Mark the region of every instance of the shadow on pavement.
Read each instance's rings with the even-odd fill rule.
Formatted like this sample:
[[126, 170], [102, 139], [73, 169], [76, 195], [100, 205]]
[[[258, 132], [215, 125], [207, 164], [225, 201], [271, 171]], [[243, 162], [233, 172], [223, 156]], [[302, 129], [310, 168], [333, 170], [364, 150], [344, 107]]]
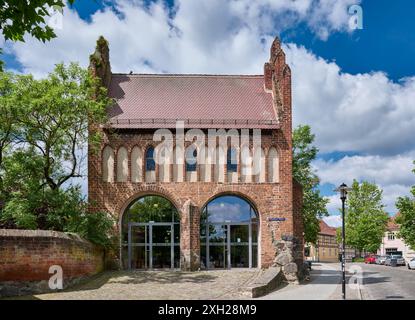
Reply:
[[143, 271], [108, 271], [98, 275], [84, 283], [76, 285], [63, 291], [93, 290], [97, 289], [108, 283], [126, 284], [136, 285], [134, 284], [155, 283], [161, 284], [184, 283], [203, 283], [215, 281], [218, 277], [213, 274], [197, 274], [189, 272], [183, 272], [175, 271], [171, 272]]

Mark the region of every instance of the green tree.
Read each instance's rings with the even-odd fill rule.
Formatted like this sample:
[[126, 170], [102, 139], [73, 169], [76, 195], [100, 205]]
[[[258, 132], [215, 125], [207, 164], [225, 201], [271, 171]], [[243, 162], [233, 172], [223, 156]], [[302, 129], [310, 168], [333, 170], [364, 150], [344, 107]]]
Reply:
[[0, 115], [0, 143], [1, 159], [0, 174], [1, 178], [0, 201], [0, 227], [30, 229], [43, 229], [76, 232], [99, 244], [109, 243], [108, 236], [114, 221], [105, 213], [87, 213], [87, 206], [79, 187], [71, 185], [71, 179], [82, 176], [83, 161], [85, 156], [82, 152], [89, 141], [93, 145], [100, 140], [100, 134], [88, 135], [88, 126], [92, 123], [106, 123], [106, 108], [112, 103], [106, 94], [106, 90], [100, 87], [98, 79], [92, 77], [89, 72], [75, 64], [67, 66], [61, 64], [45, 79], [37, 80], [29, 75], [0, 74], [0, 109], [8, 111]]
[[[52, 28], [47, 23], [47, 18], [51, 16], [52, 12], [52, 9], [61, 11], [65, 6], [65, 0], [0, 0], [0, 28], [5, 40], [18, 41], [24, 41], [24, 35], [29, 34], [35, 38], [43, 42], [48, 41], [56, 36]], [[68, 3], [72, 5], [75, 0], [68, 0]], [[0, 61], [0, 69], [2, 66], [4, 62]]]
[[319, 230], [320, 232], [319, 220], [328, 214], [326, 206], [329, 200], [321, 196], [318, 186], [320, 181], [310, 163], [317, 157], [318, 149], [313, 144], [315, 137], [311, 132], [310, 126], [303, 126], [299, 125], [293, 132], [293, 175], [297, 182], [301, 184], [303, 188], [303, 207], [302, 214], [305, 231], [305, 241], [307, 242], [316, 243]]
[[93, 144], [100, 140], [99, 132], [92, 136], [88, 136], [88, 126], [90, 122], [106, 123], [106, 108], [112, 101], [107, 97], [105, 89], [95, 90], [98, 86], [98, 80], [91, 77], [88, 71], [75, 64], [65, 65], [59, 64], [51, 74], [45, 79], [37, 80], [29, 76], [20, 79], [14, 92], [18, 115], [16, 120], [20, 130], [16, 142], [29, 145], [43, 159], [39, 168], [43, 174], [43, 181], [53, 190], [59, 189], [72, 178], [81, 177], [82, 164], [86, 157], [82, 152], [89, 141]]
[[[406, 244], [410, 246], [412, 250], [415, 250], [415, 184], [411, 189], [412, 197], [399, 197], [396, 203], [396, 206], [400, 213], [397, 216], [396, 221], [399, 225], [400, 229], [399, 232], [399, 236], [404, 240]], [[412, 172], [415, 173], [415, 168]]]
[[[6, 152], [10, 147], [17, 130], [17, 123], [15, 119], [17, 118], [16, 109], [14, 106], [14, 93], [16, 81], [15, 77], [12, 73], [0, 72], [0, 197], [3, 189], [3, 176], [2, 171], [4, 170], [3, 161], [4, 156]], [[1, 196], [0, 199], [1, 202]]]
[[384, 209], [385, 207], [382, 201], [382, 195], [383, 191], [375, 184], [364, 181], [360, 183], [354, 180], [346, 202], [345, 228], [346, 234], [346, 243], [361, 251], [375, 252], [380, 246], [387, 226], [388, 216]]

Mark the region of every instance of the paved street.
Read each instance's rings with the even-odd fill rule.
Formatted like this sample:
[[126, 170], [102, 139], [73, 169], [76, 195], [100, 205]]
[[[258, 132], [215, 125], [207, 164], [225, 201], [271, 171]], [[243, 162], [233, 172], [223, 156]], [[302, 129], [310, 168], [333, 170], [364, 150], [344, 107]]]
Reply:
[[408, 270], [405, 266], [397, 267], [393, 267], [378, 265], [374, 265], [356, 264], [363, 268], [363, 288], [364, 286], [363, 295], [363, 299], [388, 300], [392, 300], [415, 299], [415, 270]]
[[340, 273], [335, 269], [334, 264], [327, 264], [317, 263], [313, 265], [310, 275], [310, 281], [305, 281], [298, 285], [288, 285], [259, 299], [263, 300], [324, 300], [331, 299], [335, 292], [341, 280]]
[[[20, 297], [20, 299], [62, 299], [66, 300], [78, 299], [82, 300], [97, 299], [155, 299], [159, 300], [180, 299], [250, 299], [241, 289], [258, 275], [259, 270], [244, 270], [240, 269], [229, 271], [225, 270], [194, 272], [167, 272], [163, 271], [141, 272], [116, 271], [103, 273], [95, 277], [86, 283], [80, 284], [62, 292], [43, 294], [26, 297]], [[415, 299], [415, 270], [409, 270], [405, 267], [393, 267], [374, 265], [366, 265], [362, 263], [348, 263], [347, 268], [347, 300], [396, 299]], [[279, 289], [259, 299], [268, 300], [341, 300], [341, 276], [339, 263], [314, 263], [309, 281], [304, 281], [298, 285], [285, 285]], [[360, 280], [361, 285], [357, 285], [349, 279]]]

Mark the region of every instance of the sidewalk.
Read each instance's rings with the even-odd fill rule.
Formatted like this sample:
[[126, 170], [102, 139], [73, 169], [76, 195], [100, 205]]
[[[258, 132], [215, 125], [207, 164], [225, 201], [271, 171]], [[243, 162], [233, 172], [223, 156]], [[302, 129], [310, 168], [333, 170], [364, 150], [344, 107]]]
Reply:
[[[265, 296], [258, 299], [267, 300], [336, 300], [341, 299], [341, 278], [340, 267], [338, 263], [334, 264], [332, 263], [314, 263], [310, 275], [310, 281], [305, 281], [298, 285], [289, 285]], [[346, 289], [347, 291], [347, 298], [353, 300], [360, 299], [358, 292], [354, 287], [348, 285]], [[346, 283], [348, 283], [348, 279], [346, 279]]]

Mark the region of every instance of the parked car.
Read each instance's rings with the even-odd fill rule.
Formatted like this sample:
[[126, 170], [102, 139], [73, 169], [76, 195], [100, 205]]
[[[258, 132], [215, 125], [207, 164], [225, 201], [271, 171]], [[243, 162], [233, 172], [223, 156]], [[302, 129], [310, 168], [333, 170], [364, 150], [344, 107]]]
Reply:
[[365, 257], [364, 262], [367, 264], [372, 264], [376, 263], [376, 256], [374, 255], [369, 255]]
[[[384, 265], [389, 266], [391, 266], [393, 262], [392, 259], [392, 257], [391, 256], [387, 256], [386, 260], [385, 261]], [[397, 260], [396, 263], [397, 265]]]
[[406, 262], [402, 255], [393, 255], [391, 256], [397, 259], [397, 265], [401, 266], [405, 266], [406, 264]]
[[408, 263], [408, 269], [415, 269], [415, 258], [412, 258]]
[[385, 264], [385, 260], [387, 259], [387, 256], [383, 255], [384, 256], [377, 256], [376, 259], [376, 264], [383, 265]]
[[392, 266], [396, 265], [397, 266], [402, 265], [406, 265], [405, 259], [400, 255], [390, 255], [385, 261], [385, 265]]

